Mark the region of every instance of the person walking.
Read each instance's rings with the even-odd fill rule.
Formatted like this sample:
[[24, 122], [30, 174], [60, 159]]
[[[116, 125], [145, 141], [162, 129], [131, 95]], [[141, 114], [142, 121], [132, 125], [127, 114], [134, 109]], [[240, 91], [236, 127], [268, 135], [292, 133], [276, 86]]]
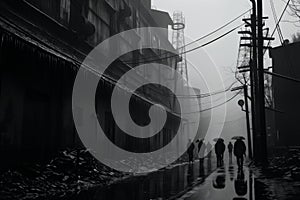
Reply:
[[188, 150], [187, 151], [189, 159], [189, 163], [193, 162], [194, 152], [195, 145], [194, 144], [191, 140], [192, 139], [189, 139], [188, 146]]
[[243, 168], [244, 154], [245, 156], [246, 150], [246, 146], [244, 142], [243, 143], [242, 139], [237, 139], [235, 143], [234, 144], [234, 155], [236, 156], [238, 168], [241, 169]]
[[233, 145], [230, 141], [229, 144], [227, 146], [229, 154], [229, 161], [231, 162], [232, 161], [232, 157]]
[[210, 142], [208, 141], [206, 145], [207, 157], [206, 155], [207, 159], [207, 171], [210, 172], [211, 172], [212, 167], [211, 163], [211, 159], [212, 149], [213, 148]]
[[203, 139], [202, 140], [198, 140], [198, 155], [200, 163], [200, 166], [204, 165], [203, 164], [204, 159], [205, 155], [206, 146]]
[[223, 165], [223, 157], [225, 150], [226, 146], [225, 148], [224, 140], [222, 139], [218, 139], [215, 145], [215, 151], [217, 159], [217, 167], [219, 167]]

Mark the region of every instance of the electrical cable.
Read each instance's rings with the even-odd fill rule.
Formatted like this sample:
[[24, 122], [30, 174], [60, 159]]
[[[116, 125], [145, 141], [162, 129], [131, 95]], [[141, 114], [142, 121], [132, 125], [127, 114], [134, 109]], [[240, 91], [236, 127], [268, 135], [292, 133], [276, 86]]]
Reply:
[[180, 55], [189, 53], [204, 47], [214, 42], [215, 42], [231, 33], [237, 29], [243, 26], [246, 23], [242, 23], [244, 24], [239, 25], [223, 34], [214, 39], [199, 46], [188, 50], [179, 54], [174, 55], [161, 58], [158, 59], [146, 60], [135, 62], [124, 62], [127, 64], [143, 64], [155, 62], [171, 58], [176, 57]]
[[[250, 9], [246, 11], [241, 14], [228, 22], [220, 27], [209, 33], [189, 43], [179, 48], [180, 49], [182, 49], [193, 44], [202, 40], [208, 37], [221, 30], [225, 28], [240, 18], [247, 13], [251, 11], [251, 9]], [[144, 59], [142, 60], [151, 58], [155, 58], [158, 56], [148, 56], [150, 57], [142, 58]], [[132, 60], [127, 60], [125, 61], [122, 62], [128, 63], [132, 62]], [[163, 53], [163, 54], [159, 56], [161, 56], [165, 54], [169, 54], [167, 53]]]
[[198, 95], [178, 95], [175, 97], [182, 98], [204, 98], [209, 97], [220, 94], [227, 92], [238, 82], [236, 81], [234, 82], [228, 86], [225, 90], [220, 90], [213, 92], [209, 93], [205, 93]]
[[208, 111], [221, 106], [231, 101], [237, 97], [241, 92], [243, 90], [241, 90], [238, 92], [232, 97], [226, 101], [222, 103], [207, 109], [202, 110], [199, 112], [203, 112]]
[[[213, 109], [217, 108], [223, 105], [224, 105], [229, 102], [236, 98], [241, 92], [243, 90], [238, 91], [234, 96], [233, 96], [224, 102], [221, 103], [212, 107], [198, 111], [196, 111], [185, 113], [180, 113], [183, 114], [194, 114], [196, 113], [209, 111]], [[179, 114], [178, 112], [177, 114]]]
[[[271, 38], [273, 37], [276, 31], [277, 27], [279, 24], [287, 8], [288, 7], [291, 0], [288, 0], [285, 7], [282, 12], [280, 17], [271, 35]], [[266, 50], [264, 51], [264, 55], [265, 54], [267, 50], [271, 43], [271, 39], [270, 41], [268, 43]]]
[[194, 43], [199, 42], [199, 41], [208, 37], [221, 30], [229, 25], [240, 18], [244, 15], [252, 10], [253, 9], [250, 9], [246, 11], [241, 14], [235, 18], [231, 20], [222, 26], [211, 32], [203, 36], [198, 39], [196, 39], [196, 40], [189, 43], [179, 48], [183, 48], [188, 46]]
[[[274, 5], [274, 1], [272, 0], [270, 0], [270, 3], [271, 9], [275, 23], [276, 25], [278, 22], [278, 20], [275, 7]], [[277, 30], [281, 44], [283, 44], [284, 39], [282, 34], [281, 29], [278, 23]]]

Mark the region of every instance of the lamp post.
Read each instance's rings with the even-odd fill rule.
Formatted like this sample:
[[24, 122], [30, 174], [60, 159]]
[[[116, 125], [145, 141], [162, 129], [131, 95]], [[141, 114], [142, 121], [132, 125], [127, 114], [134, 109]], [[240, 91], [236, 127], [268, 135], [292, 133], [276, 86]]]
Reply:
[[[251, 133], [250, 128], [249, 108], [248, 103], [248, 88], [246, 84], [242, 85], [244, 86], [237, 87], [232, 89], [231, 91], [234, 91], [242, 89], [244, 90], [244, 100], [239, 100], [238, 103], [242, 110], [243, 111], [246, 113], [246, 120], [247, 132], [248, 150], [248, 155], [251, 160], [253, 158], [252, 151]], [[243, 108], [244, 106], [245, 104], [245, 109]]]

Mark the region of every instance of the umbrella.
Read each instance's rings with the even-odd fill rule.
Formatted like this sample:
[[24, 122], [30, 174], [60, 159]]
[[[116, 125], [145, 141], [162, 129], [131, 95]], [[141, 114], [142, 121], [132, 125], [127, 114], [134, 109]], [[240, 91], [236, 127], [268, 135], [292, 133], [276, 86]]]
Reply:
[[216, 138], [212, 140], [216, 142], [218, 141], [221, 140], [219, 141], [224, 141], [224, 139], [222, 138]]
[[245, 140], [245, 137], [241, 136], [235, 136], [231, 138], [234, 140], [239, 140], [237, 139]]

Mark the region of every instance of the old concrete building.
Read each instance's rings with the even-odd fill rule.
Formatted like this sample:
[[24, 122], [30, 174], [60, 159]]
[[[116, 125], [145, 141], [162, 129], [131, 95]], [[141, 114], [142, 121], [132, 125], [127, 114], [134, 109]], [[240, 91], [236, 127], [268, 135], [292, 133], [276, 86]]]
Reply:
[[[21, 0], [2, 0], [0, 4], [0, 134], [1, 158], [6, 160], [10, 163], [32, 160], [44, 160], [61, 149], [79, 147], [81, 143], [77, 136], [72, 115], [72, 88], [77, 71], [86, 55], [97, 45], [107, 38], [125, 30], [142, 27], [159, 27], [168, 28], [172, 21], [168, 13], [151, 9], [151, 0]], [[124, 60], [140, 60], [147, 56], [158, 58], [161, 53], [169, 54], [171, 53], [158, 51], [161, 43], [169, 43], [167, 28], [163, 36], [153, 35], [151, 31], [137, 32], [137, 41], [144, 40], [154, 45], [158, 49], [145, 49], [141, 51], [136, 51], [123, 56], [114, 62], [113, 71], [116, 77], [111, 73], [107, 80], [99, 83], [101, 87], [105, 88], [97, 98], [97, 103], [107, 114], [101, 123], [114, 142], [123, 147], [133, 146], [130, 138], [123, 138], [117, 137], [117, 131], [109, 110], [105, 110], [109, 105], [109, 96], [104, 95], [110, 93], [114, 85], [115, 80], [122, 72], [130, 70], [134, 65], [127, 64]], [[146, 103], [150, 105], [155, 102], [159, 102], [167, 106], [170, 110], [174, 109], [173, 97], [160, 95], [166, 90], [154, 86], [142, 92], [142, 96], [146, 98], [147, 102], [137, 95], [133, 100], [137, 108], [144, 108]], [[147, 149], [165, 144], [173, 137], [173, 132], [168, 124], [162, 132], [167, 134], [161, 134], [146, 143], [143, 148]], [[173, 55], [169, 58], [160, 60], [160, 62], [175, 68], [178, 57]], [[140, 111], [135, 114], [137, 119], [143, 119], [144, 113]], [[141, 79], [151, 76], [145, 71], [140, 73]], [[177, 115], [170, 113], [171, 118], [176, 121]], [[163, 81], [167, 77], [160, 77], [159, 72], [155, 75]], [[81, 112], [79, 108], [76, 112]]]

